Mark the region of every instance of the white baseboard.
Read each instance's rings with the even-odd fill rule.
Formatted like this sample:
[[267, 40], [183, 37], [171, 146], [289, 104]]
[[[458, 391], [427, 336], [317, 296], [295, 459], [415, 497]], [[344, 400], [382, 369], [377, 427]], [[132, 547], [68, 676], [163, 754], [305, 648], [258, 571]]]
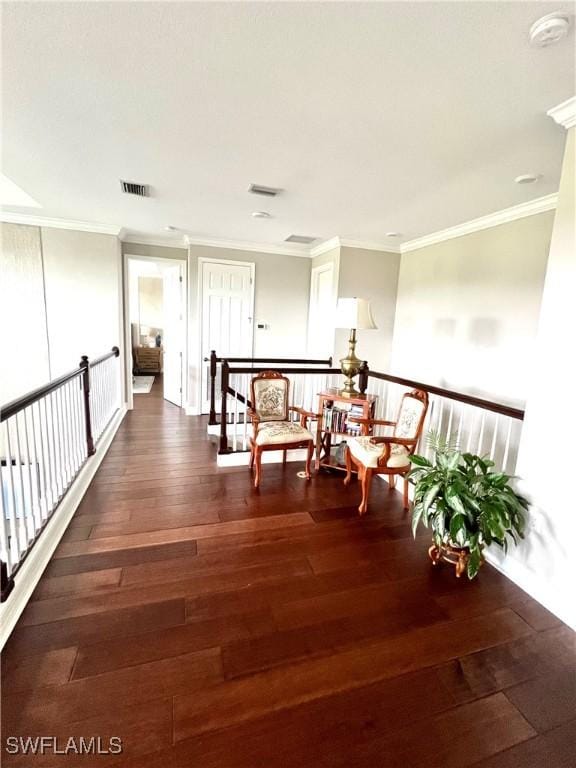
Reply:
[[[568, 593], [570, 589], [567, 580], [558, 587], [554, 586], [540, 574], [536, 574], [514, 556], [513, 550], [505, 558], [497, 548], [485, 550], [484, 555], [486, 561], [535, 600], [573, 629], [576, 630], [576, 605]], [[409, 497], [413, 502], [414, 494], [414, 485], [409, 483]], [[387, 481], [385, 475], [380, 475], [381, 480]]]
[[[250, 458], [250, 451], [244, 452], [237, 452], [226, 454], [218, 454], [217, 459], [217, 466], [221, 467], [242, 466], [248, 466]], [[275, 464], [283, 462], [283, 453], [280, 449], [279, 451], [262, 452], [262, 464]], [[287, 462], [305, 462], [307, 453], [306, 449], [294, 449], [287, 452]]]
[[535, 600], [542, 605], [566, 624], [576, 631], [576, 605], [571, 595], [571, 587], [569, 583], [565, 583], [558, 587], [555, 587], [539, 575], [532, 572], [522, 563], [511, 555], [503, 559], [498, 558], [499, 553], [486, 550], [484, 555], [487, 562], [509, 579]]
[[37, 541], [15, 576], [14, 589], [5, 602], [0, 605], [0, 650], [4, 646], [21, 614], [26, 606], [44, 570], [48, 564], [70, 521], [85, 494], [117, 431], [127, 411], [127, 406], [123, 405], [115, 415], [98, 442], [96, 453], [88, 459]]
[[186, 404], [184, 407], [185, 414], [188, 416], [195, 416], [202, 415], [199, 408], [197, 406], [189, 404]]

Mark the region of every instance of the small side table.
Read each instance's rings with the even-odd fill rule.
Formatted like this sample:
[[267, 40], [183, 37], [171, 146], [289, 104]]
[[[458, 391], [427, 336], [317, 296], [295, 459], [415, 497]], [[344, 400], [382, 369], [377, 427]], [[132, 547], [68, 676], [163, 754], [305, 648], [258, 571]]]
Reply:
[[352, 437], [360, 435], [365, 436], [371, 434], [370, 426], [357, 424], [348, 420], [350, 415], [365, 419], [374, 418], [377, 395], [362, 394], [352, 397], [341, 395], [338, 389], [334, 388], [319, 392], [319, 400], [315, 463], [316, 472], [323, 468], [333, 470], [346, 471], [346, 467], [337, 463], [335, 458], [331, 456], [332, 441], [333, 437]]

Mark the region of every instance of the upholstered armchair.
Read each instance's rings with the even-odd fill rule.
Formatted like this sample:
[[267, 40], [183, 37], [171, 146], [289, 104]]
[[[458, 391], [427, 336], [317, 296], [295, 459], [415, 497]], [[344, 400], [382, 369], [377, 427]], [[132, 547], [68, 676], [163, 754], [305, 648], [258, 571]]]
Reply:
[[396, 422], [375, 419], [349, 418], [371, 430], [377, 426], [393, 428], [392, 434], [388, 436], [363, 436], [350, 439], [347, 445], [346, 458], [347, 473], [344, 481], [345, 485], [349, 485], [353, 468], [355, 465], [362, 488], [362, 498], [359, 508], [359, 513], [364, 514], [367, 508], [372, 479], [375, 474], [383, 474], [388, 476], [390, 490], [394, 489], [397, 475], [403, 476], [403, 496], [404, 510], [409, 508], [407, 476], [411, 466], [409, 457], [415, 450], [420, 437], [428, 406], [428, 396], [424, 390], [414, 390], [403, 395]]
[[[307, 427], [308, 418], [316, 418], [315, 414], [308, 412], [301, 408], [289, 406], [289, 394], [290, 382], [288, 378], [275, 371], [266, 371], [251, 379], [251, 407], [248, 413], [252, 423], [253, 432], [250, 443], [251, 448], [250, 467], [254, 472], [254, 487], [258, 489], [260, 482], [262, 453], [266, 451], [283, 450], [285, 462], [287, 449], [307, 448], [307, 455], [305, 469], [307, 479], [311, 478], [311, 461], [314, 450], [314, 437]], [[298, 422], [291, 419], [292, 413], [299, 416]]]

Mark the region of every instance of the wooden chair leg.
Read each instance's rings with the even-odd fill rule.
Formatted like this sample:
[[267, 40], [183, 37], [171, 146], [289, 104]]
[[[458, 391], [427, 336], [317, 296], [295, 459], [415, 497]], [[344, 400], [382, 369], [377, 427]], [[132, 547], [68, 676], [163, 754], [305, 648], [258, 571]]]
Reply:
[[409, 486], [408, 475], [405, 473], [403, 477], [403, 507], [405, 511], [409, 511], [409, 496], [408, 492], [409, 490]]
[[313, 442], [311, 441], [308, 445], [307, 451], [307, 455], [305, 467], [306, 479], [311, 479], [311, 462], [315, 447]]
[[344, 485], [347, 486], [350, 484], [352, 475], [352, 460], [351, 453], [349, 447], [347, 447], [345, 455], [346, 459], [346, 475], [344, 481]]
[[362, 515], [366, 513], [368, 504], [368, 499], [370, 491], [373, 473], [371, 469], [364, 466], [362, 476], [362, 499], [361, 503], [359, 507], [359, 514]]
[[250, 471], [253, 471], [254, 465], [255, 449], [254, 444], [251, 444], [250, 453], [250, 458], [249, 467]]
[[262, 452], [260, 446], [255, 446], [255, 451], [254, 459], [255, 469], [254, 488], [258, 488], [260, 483], [261, 469], [261, 458]]
[[391, 491], [395, 490], [396, 486], [396, 475], [392, 474], [389, 474], [388, 477], [389, 491]]
[[283, 465], [285, 465], [287, 461], [287, 451], [285, 448], [283, 451]]

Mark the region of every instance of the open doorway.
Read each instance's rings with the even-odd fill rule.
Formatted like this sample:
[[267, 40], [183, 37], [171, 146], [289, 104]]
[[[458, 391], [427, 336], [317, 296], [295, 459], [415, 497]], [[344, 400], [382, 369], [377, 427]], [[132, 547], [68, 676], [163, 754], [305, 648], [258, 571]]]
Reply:
[[186, 403], [186, 319], [187, 315], [186, 292], [186, 261], [182, 259], [165, 259], [134, 256], [125, 256], [125, 312], [127, 348], [131, 350], [131, 356], [127, 356], [129, 386], [127, 396], [129, 407], [133, 407], [134, 399], [149, 396], [161, 397], [178, 407], [184, 407]]

